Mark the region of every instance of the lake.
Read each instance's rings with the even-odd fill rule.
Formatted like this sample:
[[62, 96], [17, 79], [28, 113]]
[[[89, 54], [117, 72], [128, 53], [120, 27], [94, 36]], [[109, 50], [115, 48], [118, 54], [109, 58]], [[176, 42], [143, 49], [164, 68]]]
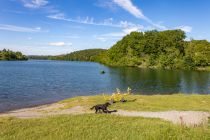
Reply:
[[[6, 111], [14, 109], [50, 103], [67, 98], [76, 96], [87, 95], [93, 95], [105, 93], [113, 93], [118, 88], [122, 91], [126, 91], [127, 87], [131, 87], [133, 94], [144, 94], [149, 95], [154, 94], [158, 94], [187, 93], [210, 94], [210, 72], [196, 71], [172, 70], [165, 70], [143, 69], [131, 67], [109, 67], [97, 63], [87, 62], [50, 61], [45, 61], [32, 60], [28, 61], [0, 61], [0, 112]], [[100, 74], [101, 69], [105, 71], [105, 74]]]

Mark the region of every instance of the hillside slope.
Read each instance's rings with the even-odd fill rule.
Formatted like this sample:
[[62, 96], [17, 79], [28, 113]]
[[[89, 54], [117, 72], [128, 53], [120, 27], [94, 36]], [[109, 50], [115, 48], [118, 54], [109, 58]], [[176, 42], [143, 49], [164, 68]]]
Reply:
[[98, 61], [96, 60], [98, 55], [101, 53], [107, 51], [104, 49], [88, 49], [86, 50], [76, 51], [68, 54], [62, 55], [51, 57], [51, 59], [55, 60], [59, 60], [74, 61]]
[[151, 67], [160, 68], [175, 69], [194, 69], [197, 67], [204, 67], [209, 66], [210, 62], [210, 43], [205, 40], [197, 40], [185, 41], [186, 36], [184, 32], [180, 30], [175, 30], [159, 31], [153, 30], [155, 31], [141, 32], [133, 32], [128, 35], [124, 37], [114, 45], [105, 53], [100, 54], [100, 62], [108, 65], [119, 66], [128, 66]]

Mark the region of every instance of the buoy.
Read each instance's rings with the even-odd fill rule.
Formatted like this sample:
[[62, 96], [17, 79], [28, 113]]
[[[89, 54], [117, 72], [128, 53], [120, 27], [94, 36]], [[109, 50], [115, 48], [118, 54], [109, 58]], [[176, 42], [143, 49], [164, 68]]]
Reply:
[[103, 70], [102, 69], [100, 73], [102, 74], [105, 74], [105, 71]]

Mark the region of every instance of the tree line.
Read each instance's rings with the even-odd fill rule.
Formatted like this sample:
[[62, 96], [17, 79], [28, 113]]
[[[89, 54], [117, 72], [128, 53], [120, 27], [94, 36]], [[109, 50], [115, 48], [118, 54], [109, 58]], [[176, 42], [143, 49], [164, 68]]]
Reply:
[[112, 66], [133, 66], [154, 68], [175, 69], [188, 69], [205, 68], [210, 66], [210, 43], [206, 40], [197, 40], [191, 39], [190, 41], [186, 41], [186, 35], [184, 31], [180, 30], [169, 30], [163, 31], [151, 30], [153, 31], [141, 32], [132, 32], [124, 37], [115, 44], [108, 50], [102, 49], [90, 49], [78, 51], [63, 55], [53, 56], [34, 56], [28, 58], [37, 59], [63, 60], [70, 61], [93, 61]]
[[0, 60], [27, 60], [28, 59], [27, 56], [24, 55], [20, 52], [14, 52], [10, 50], [4, 49], [2, 50], [0, 50]]
[[98, 55], [106, 51], [107, 50], [101, 49], [85, 49], [87, 50], [76, 51], [65, 55], [51, 56], [50, 55], [49, 59], [54, 60], [58, 60], [73, 61], [98, 61], [96, 60], [98, 56]]
[[114, 45], [107, 51], [102, 53], [97, 57], [97, 61], [104, 64], [108, 65], [117, 66], [129, 66], [150, 67], [171, 69], [194, 69], [197, 67], [205, 67], [210, 65], [210, 43], [206, 40], [197, 40], [185, 41], [186, 35], [182, 30], [174, 30], [160, 31], [152, 30], [154, 31], [140, 32], [133, 32], [128, 35], [124, 37]]

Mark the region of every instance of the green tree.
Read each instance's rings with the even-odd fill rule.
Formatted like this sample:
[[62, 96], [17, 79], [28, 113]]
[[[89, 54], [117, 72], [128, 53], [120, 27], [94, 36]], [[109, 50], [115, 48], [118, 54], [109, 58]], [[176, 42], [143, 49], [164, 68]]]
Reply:
[[0, 60], [27, 60], [27, 57], [20, 52], [14, 52], [10, 50], [2, 49], [4, 50], [0, 51]]
[[186, 43], [186, 48], [185, 50], [186, 56], [192, 59], [196, 67], [197, 66], [205, 66], [209, 65], [210, 61], [210, 43], [208, 41], [204, 40], [191, 40], [191, 41]]

